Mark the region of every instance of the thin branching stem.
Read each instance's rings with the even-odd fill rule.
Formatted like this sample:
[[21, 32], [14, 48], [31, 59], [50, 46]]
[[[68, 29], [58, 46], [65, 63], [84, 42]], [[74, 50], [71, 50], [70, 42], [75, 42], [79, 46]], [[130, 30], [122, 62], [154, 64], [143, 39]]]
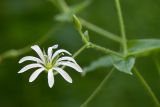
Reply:
[[122, 57], [124, 56], [119, 53], [110, 49], [106, 48], [103, 47], [93, 43], [89, 44], [91, 45], [91, 48], [101, 51], [107, 54], [111, 54], [121, 57]]
[[81, 53], [87, 48], [87, 44], [84, 45], [78, 50], [74, 53], [73, 58], [77, 57], [80, 53]]
[[69, 10], [69, 8], [66, 2], [64, 1], [66, 0], [58, 0], [64, 12], [68, 12]]
[[114, 69], [113, 67], [109, 73], [107, 73], [107, 75], [105, 77], [98, 86], [93, 92], [85, 101], [80, 107], [85, 107], [90, 103], [88, 102], [92, 102], [90, 101], [94, 99], [93, 98], [97, 97], [96, 96], [100, 91], [103, 87], [107, 81], [107, 79], [108, 81], [111, 76], [114, 70]]
[[84, 35], [82, 31], [79, 31], [79, 33], [82, 39], [85, 44], [88, 44], [89, 42]]
[[125, 27], [123, 19], [122, 12], [120, 4], [120, 1], [119, 0], [115, 0], [115, 1], [117, 12], [118, 17], [120, 25], [120, 29], [122, 38], [123, 48], [124, 53], [126, 56], [128, 52], [127, 45], [127, 41], [126, 34]]
[[159, 75], [160, 75], [160, 63], [158, 59], [154, 56], [154, 61]]
[[[80, 19], [80, 20], [82, 24], [82, 25], [95, 32], [107, 38], [119, 43], [122, 43], [122, 41], [120, 37], [112, 33], [97, 26], [81, 18]], [[60, 12], [65, 12], [67, 9], [69, 12], [70, 8], [69, 7], [64, 0], [54, 0], [58, 2], [56, 3], [62, 8], [58, 9], [62, 11]]]
[[135, 66], [134, 68], [133, 72], [134, 70], [134, 75], [138, 78], [148, 93], [152, 99], [156, 106], [156, 107], [160, 107], [160, 103], [159, 103], [158, 99], [148, 84], [140, 73]]
[[122, 42], [120, 37], [112, 33], [97, 26], [87, 21], [82, 18], [80, 18], [80, 20], [82, 24], [82, 25], [95, 32], [103, 36], [116, 42], [121, 43]]
[[64, 1], [66, 0], [51, 0], [49, 1], [53, 2], [53, 4], [61, 11], [59, 12], [64, 12], [64, 13], [69, 11], [69, 8], [66, 2]]

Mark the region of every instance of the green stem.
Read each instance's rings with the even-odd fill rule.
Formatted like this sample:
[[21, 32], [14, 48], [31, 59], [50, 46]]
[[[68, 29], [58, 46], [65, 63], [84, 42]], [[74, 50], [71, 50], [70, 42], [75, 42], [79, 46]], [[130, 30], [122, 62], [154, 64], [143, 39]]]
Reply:
[[156, 57], [154, 57], [154, 61], [159, 74], [160, 76], [160, 63]]
[[135, 67], [134, 69], [134, 73], [135, 75], [140, 81], [150, 96], [157, 107], [160, 107], [160, 104], [156, 96], [152, 90], [143, 77]]
[[81, 18], [80, 19], [80, 20], [82, 24], [82, 25], [95, 32], [102, 35], [103, 36], [116, 42], [121, 43], [121, 38], [114, 34], [109, 32], [110, 31], [107, 31], [89, 22]]
[[[105, 30], [99, 27], [94, 25], [87, 21], [81, 18], [80, 20], [82, 24], [83, 25], [87, 27], [89, 29], [97, 33], [101, 34], [101, 35], [114, 41], [120, 43], [122, 43], [121, 38], [116, 35]], [[66, 9], [68, 11], [71, 9], [69, 7], [64, 0], [56, 0], [58, 5], [57, 7], [58, 7], [60, 11], [61, 9], [61, 12], [66, 12]], [[84, 42], [87, 43], [87, 41]], [[81, 34], [82, 36], [82, 33]]]
[[124, 57], [119, 53], [117, 52], [103, 47], [95, 44], [91, 43], [91, 48], [96, 49], [103, 52], [107, 54], [112, 54], [120, 57]]
[[115, 0], [116, 8], [117, 9], [117, 13], [119, 20], [121, 33], [122, 39], [123, 43], [122, 41], [123, 45], [124, 54], [127, 55], [128, 51], [127, 46], [127, 40], [126, 36], [125, 27], [123, 19], [122, 12], [120, 4], [120, 1], [119, 0]]
[[[86, 49], [88, 45], [86, 45], [88, 44], [84, 45], [73, 54], [73, 58], [75, 58]], [[58, 72], [54, 72], [54, 75], [60, 74]], [[65, 69], [66, 66], [62, 66], [62, 69]]]
[[85, 44], [88, 44], [89, 42], [85, 36], [82, 31], [78, 31], [82, 39]]
[[54, 4], [60, 11], [65, 13], [69, 11], [69, 8], [66, 2], [64, 1], [66, 0], [51, 0]]
[[60, 2], [61, 6], [62, 7], [64, 12], [68, 12], [69, 10], [69, 8], [66, 2], [64, 1], [66, 0], [57, 0]]
[[80, 53], [81, 53], [87, 48], [87, 44], [84, 45], [78, 50], [74, 53], [73, 58], [77, 57]]
[[31, 51], [30, 46], [34, 44], [41, 44], [48, 40], [49, 37], [51, 36], [62, 27], [62, 24], [58, 24], [58, 25], [55, 26], [57, 27], [53, 27], [50, 31], [49, 30], [47, 34], [34, 43], [21, 49], [16, 50], [14, 49], [10, 50], [5, 52], [0, 55], [0, 63], [4, 60], [8, 58], [12, 58], [17, 57], [30, 51]]
[[96, 96], [100, 91], [104, 85], [111, 76], [114, 70], [114, 67], [105, 77], [95, 90], [93, 92], [87, 99], [88, 100], [84, 100], [86, 101], [79, 107], [85, 107], [90, 103], [88, 102], [92, 102], [90, 101], [94, 99], [93, 98], [97, 97]]

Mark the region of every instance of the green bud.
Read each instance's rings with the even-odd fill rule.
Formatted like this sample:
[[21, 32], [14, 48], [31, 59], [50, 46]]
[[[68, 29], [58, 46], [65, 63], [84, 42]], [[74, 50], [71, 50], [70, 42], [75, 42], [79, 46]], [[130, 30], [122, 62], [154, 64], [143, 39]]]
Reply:
[[82, 27], [82, 26], [79, 20], [76, 15], [73, 15], [73, 22], [75, 26], [78, 31], [81, 31]]

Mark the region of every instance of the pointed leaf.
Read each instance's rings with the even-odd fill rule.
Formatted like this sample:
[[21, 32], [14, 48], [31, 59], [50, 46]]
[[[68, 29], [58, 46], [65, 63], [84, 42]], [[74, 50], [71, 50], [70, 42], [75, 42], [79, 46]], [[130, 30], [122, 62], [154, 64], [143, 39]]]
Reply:
[[113, 60], [113, 64], [116, 69], [120, 71], [125, 73], [133, 75], [132, 74], [132, 72], [131, 71], [134, 66], [135, 62], [135, 57], [131, 56], [130, 56], [126, 58], [122, 58], [117, 56], [113, 56], [112, 58]]
[[103, 67], [109, 67], [113, 65], [112, 57], [110, 56], [106, 56], [99, 58], [99, 59], [92, 62], [91, 63], [90, 65], [83, 68], [82, 76], [83, 75], [84, 75], [89, 72], [93, 71], [98, 68]]
[[130, 55], [136, 55], [137, 56], [144, 55], [148, 54], [153, 51], [156, 50], [160, 49], [160, 39], [138, 39], [136, 40], [132, 40], [128, 41], [128, 46]]

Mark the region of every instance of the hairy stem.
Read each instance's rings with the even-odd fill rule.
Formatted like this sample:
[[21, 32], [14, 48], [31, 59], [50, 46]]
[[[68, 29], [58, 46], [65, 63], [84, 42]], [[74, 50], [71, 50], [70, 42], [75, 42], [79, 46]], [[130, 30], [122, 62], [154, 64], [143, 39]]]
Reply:
[[97, 26], [81, 18], [80, 19], [80, 20], [82, 24], [82, 25], [95, 32], [102, 35], [103, 36], [116, 42], [121, 43], [121, 38], [116, 35], [112, 33]]
[[114, 67], [105, 77], [95, 90], [93, 92], [85, 101], [80, 107], [86, 107], [89, 103], [89, 101], [90, 103], [92, 99], [96, 97], [96, 96], [100, 91], [104, 85], [111, 76], [114, 70]]
[[134, 66], [134, 70], [133, 70], [135, 75], [140, 81], [150, 96], [157, 107], [160, 107], [160, 104], [156, 96], [148, 84], [143, 77], [135, 67]]
[[128, 51], [127, 46], [127, 40], [126, 36], [125, 27], [123, 19], [122, 12], [120, 4], [120, 1], [119, 0], [115, 0], [116, 7], [117, 11], [118, 19], [119, 17], [120, 28], [122, 39], [122, 44], [123, 42], [122, 46], [123, 44], [123, 50], [125, 55], [127, 55]]

